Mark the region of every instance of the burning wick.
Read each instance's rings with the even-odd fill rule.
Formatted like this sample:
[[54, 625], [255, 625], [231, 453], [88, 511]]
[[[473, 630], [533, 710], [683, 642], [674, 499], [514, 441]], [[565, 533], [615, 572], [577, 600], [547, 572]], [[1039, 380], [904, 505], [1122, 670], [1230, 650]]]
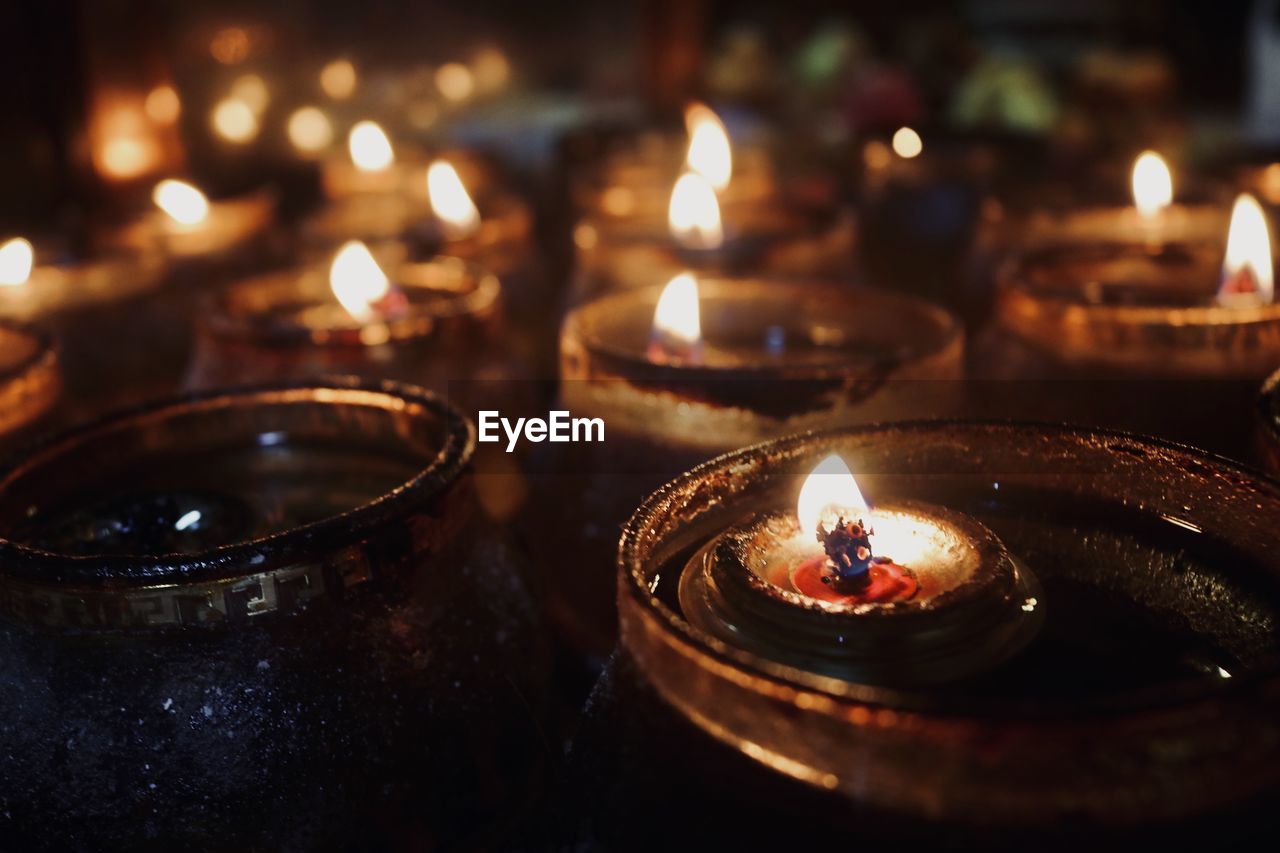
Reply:
[[336, 254], [330, 268], [330, 286], [335, 297], [352, 319], [358, 323], [367, 323], [379, 317], [387, 317], [400, 312], [406, 307], [405, 298], [401, 291], [392, 288], [389, 280], [365, 244], [358, 241], [349, 241]]
[[1269, 234], [1265, 215], [1260, 205], [1251, 195], [1241, 194], [1235, 201], [1231, 217], [1218, 297], [1219, 303], [1226, 305], [1251, 305], [1271, 303], [1274, 297], [1274, 275]]
[[672, 278], [663, 289], [656, 306], [648, 352], [650, 360], [656, 362], [679, 362], [698, 363], [702, 361], [702, 341], [700, 321], [699, 298], [697, 281], [692, 273], [684, 272]]
[[453, 165], [441, 158], [431, 164], [427, 173], [428, 195], [433, 210], [447, 239], [463, 239], [475, 233], [481, 225], [480, 214]]
[[[805, 481], [797, 503], [797, 518], [804, 533], [811, 534], [822, 544], [824, 553], [803, 562], [789, 572], [791, 584], [800, 593], [819, 600], [842, 603], [882, 603], [909, 600], [920, 587], [913, 571], [885, 557], [876, 557], [873, 552], [874, 529], [862, 519], [871, 517], [870, 508], [863, 497], [849, 468], [840, 456], [832, 454], [821, 461]], [[830, 530], [824, 524], [834, 516], [835, 522]]]

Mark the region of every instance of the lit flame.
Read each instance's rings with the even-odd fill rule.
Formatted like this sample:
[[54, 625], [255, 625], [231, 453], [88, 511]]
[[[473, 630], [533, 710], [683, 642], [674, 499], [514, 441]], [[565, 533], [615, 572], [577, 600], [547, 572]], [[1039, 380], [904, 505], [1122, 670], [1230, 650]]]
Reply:
[[209, 203], [205, 195], [197, 188], [186, 182], [170, 179], [158, 182], [153, 191], [152, 198], [155, 204], [177, 223], [184, 225], [196, 225], [205, 219], [209, 211]]
[[181, 113], [181, 101], [175, 89], [170, 85], [164, 84], [155, 87], [148, 94], [144, 102], [144, 108], [149, 118], [158, 124], [165, 125], [175, 124]]
[[428, 194], [433, 211], [450, 235], [455, 238], [468, 236], [480, 226], [480, 215], [453, 165], [443, 159], [432, 162], [427, 173]]
[[313, 106], [304, 106], [296, 110], [288, 119], [287, 130], [290, 141], [298, 151], [305, 153], [314, 153], [329, 147], [333, 138], [333, 129], [330, 121], [324, 112]]
[[34, 263], [34, 250], [32, 245], [27, 239], [17, 237], [0, 244], [0, 285], [11, 286], [23, 285], [30, 277]]
[[671, 196], [668, 213], [670, 229], [674, 237], [686, 245], [697, 248], [714, 249], [722, 245], [724, 239], [719, 206], [713, 187], [700, 175], [691, 172], [683, 174], [677, 181]]
[[718, 116], [711, 109], [699, 103], [693, 103], [686, 109], [685, 120], [690, 140], [686, 160], [689, 169], [699, 174], [718, 192], [726, 190], [732, 175], [732, 153], [727, 131]]
[[264, 112], [269, 103], [270, 97], [268, 89], [263, 79], [258, 74], [245, 74], [236, 79], [233, 83], [230, 92], [230, 97], [243, 102], [257, 116]]
[[1218, 299], [1223, 302], [1236, 302], [1243, 298], [1247, 301], [1269, 303], [1274, 299], [1274, 277], [1270, 240], [1265, 214], [1256, 199], [1247, 194], [1240, 194], [1234, 203], [1229, 229]]
[[350, 97], [354, 92], [358, 81], [356, 69], [349, 60], [339, 59], [330, 62], [321, 69], [319, 79], [322, 90], [331, 98], [338, 100], [344, 100]]
[[911, 128], [905, 126], [898, 129], [892, 137], [891, 144], [894, 152], [900, 157], [906, 159], [912, 159], [921, 154], [923, 149], [923, 142], [918, 132]]
[[698, 283], [692, 273], [684, 272], [673, 277], [664, 288], [656, 305], [653, 322], [653, 331], [656, 339], [682, 347], [693, 347], [701, 341], [701, 334]]
[[1173, 195], [1171, 174], [1163, 158], [1153, 151], [1144, 151], [1135, 161], [1132, 172], [1132, 190], [1135, 206], [1144, 218], [1154, 217], [1171, 204]]
[[861, 517], [866, 524], [870, 525], [869, 509], [848, 466], [839, 455], [832, 454], [821, 461], [804, 481], [797, 503], [797, 516], [802, 533], [807, 539], [816, 537], [820, 522], [826, 522], [827, 527], [832, 526], [842, 514], [846, 519]]
[[455, 103], [465, 101], [472, 95], [475, 88], [475, 81], [471, 70], [465, 65], [455, 62], [451, 62], [443, 65], [437, 70], [434, 78], [437, 88], [445, 99]]
[[390, 289], [389, 280], [365, 244], [358, 241], [350, 241], [342, 246], [335, 256], [330, 268], [330, 285], [333, 293], [345, 310], [358, 322], [368, 321], [374, 314], [373, 305], [387, 296]]
[[375, 172], [389, 168], [394, 161], [394, 153], [389, 138], [377, 123], [370, 121], [361, 121], [352, 128], [348, 141], [351, 158], [354, 164], [362, 171]]
[[212, 116], [212, 125], [218, 135], [233, 143], [247, 143], [257, 136], [259, 128], [258, 118], [253, 109], [249, 104], [235, 97], [231, 97], [221, 101], [215, 106]]

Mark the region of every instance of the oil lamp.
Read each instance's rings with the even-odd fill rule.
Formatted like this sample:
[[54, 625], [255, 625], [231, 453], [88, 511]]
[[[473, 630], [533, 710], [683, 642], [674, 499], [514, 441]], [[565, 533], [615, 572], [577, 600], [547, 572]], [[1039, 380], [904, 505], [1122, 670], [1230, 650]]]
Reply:
[[[62, 400], [75, 417], [89, 416], [124, 402], [173, 391], [179, 383], [190, 343], [183, 321], [186, 293], [180, 288], [163, 287], [165, 267], [157, 256], [121, 248], [77, 253], [61, 241], [29, 240], [16, 236], [0, 243], [0, 321], [34, 324], [49, 331], [68, 392]], [[111, 345], [103, 347], [104, 334]]]
[[[534, 468], [573, 473], [547, 478], [545, 487], [565, 492], [536, 503], [529, 520], [554, 507], [559, 522], [538, 521], [537, 550], [547, 550], [537, 562], [551, 575], [544, 587], [564, 599], [551, 604], [579, 645], [597, 652], [612, 645], [611, 582], [594, 568], [613, 551], [615, 531], [632, 506], [666, 476], [681, 471], [719, 452], [796, 431], [937, 411], [942, 402], [919, 392], [920, 380], [958, 379], [962, 369], [963, 337], [959, 322], [946, 311], [906, 296], [827, 282], [755, 278], [707, 278], [684, 272], [664, 286], [619, 291], [591, 300], [568, 314], [560, 335], [560, 402], [576, 416], [601, 419], [608, 427], [605, 443], [545, 451], [572, 455]], [[568, 566], [561, 557], [565, 553], [585, 555]], [[948, 390], [958, 382], [923, 383]]]
[[577, 263], [576, 297], [650, 283], [655, 275], [670, 275], [686, 267], [709, 273], [774, 273], [815, 274], [846, 270], [850, 264], [853, 240], [853, 222], [832, 198], [810, 193], [805, 185], [791, 195], [734, 155], [720, 120], [706, 107], [695, 105], [688, 110], [689, 140], [680, 168], [665, 178], [666, 169], [646, 175], [631, 175], [625, 170], [603, 190], [573, 231]]
[[274, 199], [269, 193], [260, 192], [229, 199], [211, 201], [200, 189], [185, 181], [166, 178], [156, 184], [152, 193], [154, 209], [138, 217], [122, 229], [115, 239], [118, 244], [142, 252], [156, 252], [177, 262], [219, 262], [233, 259], [250, 250], [253, 244], [263, 240], [274, 216]]
[[7, 757], [0, 775], [6, 840], [20, 847], [93, 838], [97, 848], [135, 845], [142, 813], [148, 836], [163, 845], [206, 844], [215, 826], [219, 845], [309, 849], [370, 843], [402, 850], [430, 842], [488, 846], [510, 833], [543, 754], [536, 731], [546, 689], [543, 647], [517, 563], [475, 505], [471, 463], [475, 434], [466, 418], [439, 398], [407, 385], [343, 382], [314, 385], [271, 385], [167, 401], [107, 419], [46, 442], [0, 474], [0, 669], [6, 682], [31, 686], [0, 697]]
[[50, 337], [26, 327], [0, 322], [0, 448], [9, 448], [20, 443], [20, 437], [48, 418], [59, 401], [62, 391], [62, 382], [57, 357]]
[[[1120, 371], [1130, 375], [1261, 379], [1280, 363], [1280, 308], [1275, 304], [1270, 241], [1263, 212], [1252, 196], [1241, 195], [1234, 205], [1225, 249], [1203, 244], [1163, 244], [1154, 251], [1140, 243], [1066, 245], [1033, 249], [1009, 266], [998, 285], [996, 312], [999, 327], [1029, 353], [1022, 357], [1046, 360], [1058, 369], [1076, 372]], [[1002, 354], [998, 359], [1015, 368], [1019, 362]]]
[[[783, 439], [721, 457], [682, 476], [647, 498], [624, 529], [617, 559], [622, 647], [593, 698], [575, 748], [577, 781], [598, 844], [624, 837], [645, 843], [718, 826], [729, 840], [774, 828], [872, 842], [1023, 842], [1088, 822], [1093, 840], [1246, 839], [1266, 822], [1280, 778], [1275, 752], [1280, 565], [1272, 530], [1280, 502], [1277, 483], [1207, 454], [1128, 434], [1003, 423], [935, 422], [885, 425]], [[863, 520], [870, 563], [902, 567], [896, 584], [874, 576], [859, 586], [842, 580], [862, 558], [850, 520]], [[834, 489], [824, 494], [800, 486], [817, 461], [834, 455], [850, 463], [876, 505], [864, 510], [843, 466], [825, 461], [817, 471]], [[816, 521], [827, 534], [821, 543], [798, 531]], [[660, 801], [669, 804], [662, 821], [646, 820]], [[717, 778], [720, 796], [695, 797]]]
[[317, 377], [336, 373], [411, 380], [444, 391], [449, 380], [470, 375], [467, 366], [490, 356], [499, 348], [489, 348], [498, 319], [502, 286], [494, 275], [460, 259], [440, 257], [420, 262], [406, 261], [402, 246], [378, 246], [378, 257], [363, 243], [351, 240], [336, 252], [327, 265], [295, 268], [235, 282], [217, 295], [209, 311], [198, 319], [196, 354], [187, 383], [192, 387], [213, 387], [250, 378]]

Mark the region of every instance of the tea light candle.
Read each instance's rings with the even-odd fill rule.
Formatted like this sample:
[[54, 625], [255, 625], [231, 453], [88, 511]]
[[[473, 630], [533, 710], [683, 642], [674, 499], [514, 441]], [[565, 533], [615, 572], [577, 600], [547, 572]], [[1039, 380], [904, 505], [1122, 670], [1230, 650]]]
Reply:
[[[628, 175], [606, 187], [574, 231], [577, 271], [576, 291], [579, 298], [611, 289], [644, 286], [654, 274], [668, 276], [686, 267], [705, 272], [761, 272], [813, 274], [846, 270], [851, 262], [854, 229], [851, 215], [841, 209], [831, 193], [786, 192], [770, 183], [762, 187], [755, 171], [739, 166], [720, 121], [705, 106], [691, 110], [689, 143], [682, 173], [660, 178], [665, 173]], [[649, 199], [643, 203], [636, 201], [637, 194]]]
[[143, 251], [157, 251], [175, 260], [214, 259], [234, 254], [265, 235], [274, 215], [274, 199], [269, 193], [261, 192], [231, 199], [210, 201], [200, 189], [185, 181], [166, 179], [155, 185], [152, 195], [155, 209], [143, 214], [122, 229], [117, 238], [119, 244]]
[[1041, 590], [1027, 568], [1010, 556], [996, 536], [976, 519], [942, 507], [917, 503], [868, 507], [844, 459], [834, 454], [822, 460], [804, 482], [794, 511], [765, 511], [731, 527], [702, 547], [690, 560], [678, 586], [681, 605], [691, 624], [709, 633], [784, 662], [805, 661], [808, 668], [857, 681], [900, 684], [956, 680], [999, 664], [1028, 643], [1042, 622]]
[[148, 292], [159, 286], [163, 271], [159, 258], [145, 253], [115, 250], [82, 257], [76, 256], [54, 245], [42, 243], [38, 245], [23, 237], [13, 237], [0, 242], [0, 317], [26, 321], [39, 320], [60, 312], [123, 300]]
[[192, 387], [208, 387], [246, 378], [304, 377], [345, 373], [381, 378], [398, 378], [441, 387], [452, 373], [462, 374], [456, 359], [483, 350], [498, 319], [501, 286], [495, 276], [456, 258], [437, 258], [422, 262], [407, 262], [397, 247], [381, 247], [379, 259], [362, 243], [353, 240], [335, 254], [329, 266], [296, 268], [236, 282], [217, 296], [210, 310], [198, 320], [196, 356], [187, 383]]
[[1221, 377], [1262, 378], [1280, 362], [1280, 307], [1274, 303], [1274, 276], [1269, 235], [1263, 212], [1252, 197], [1242, 194], [1233, 208], [1225, 253], [1220, 246], [1166, 244], [1155, 252], [1142, 245], [1071, 245], [1034, 249], [1009, 267], [998, 286], [996, 312], [999, 327], [1027, 347], [1069, 370], [1119, 370], [1138, 374], [1189, 377]]

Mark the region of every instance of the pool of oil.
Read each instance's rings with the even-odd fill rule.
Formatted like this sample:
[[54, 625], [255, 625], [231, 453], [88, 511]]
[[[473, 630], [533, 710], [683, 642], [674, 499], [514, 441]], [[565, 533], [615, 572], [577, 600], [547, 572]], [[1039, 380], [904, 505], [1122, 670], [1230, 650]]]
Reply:
[[22, 510], [22, 518], [0, 519], [0, 536], [58, 553], [74, 555], [137, 555], [192, 554], [269, 535], [340, 514], [367, 503], [411, 479], [431, 461], [404, 448], [364, 445], [347, 441], [296, 440], [280, 433], [265, 433], [249, 441], [184, 453], [155, 453], [139, 459], [104, 462], [100, 469], [80, 472], [74, 482], [59, 472], [58, 477], [66, 482], [43, 483]]
[[[1196, 528], [1195, 519], [1166, 517], [1120, 504], [994, 482], [945, 484], [929, 478], [894, 489], [893, 497], [929, 501], [971, 514], [990, 527], [1039, 579], [1044, 591], [1034, 606], [1043, 608], [1044, 624], [1036, 638], [1016, 656], [990, 671], [945, 685], [934, 691], [984, 699], [1069, 700], [1112, 697], [1187, 682], [1236, 678], [1277, 664], [1280, 650], [1280, 573], [1249, 558], [1227, 540]], [[673, 554], [659, 569], [652, 593], [677, 614], [679, 577], [690, 554], [706, 541], [705, 537]]]

